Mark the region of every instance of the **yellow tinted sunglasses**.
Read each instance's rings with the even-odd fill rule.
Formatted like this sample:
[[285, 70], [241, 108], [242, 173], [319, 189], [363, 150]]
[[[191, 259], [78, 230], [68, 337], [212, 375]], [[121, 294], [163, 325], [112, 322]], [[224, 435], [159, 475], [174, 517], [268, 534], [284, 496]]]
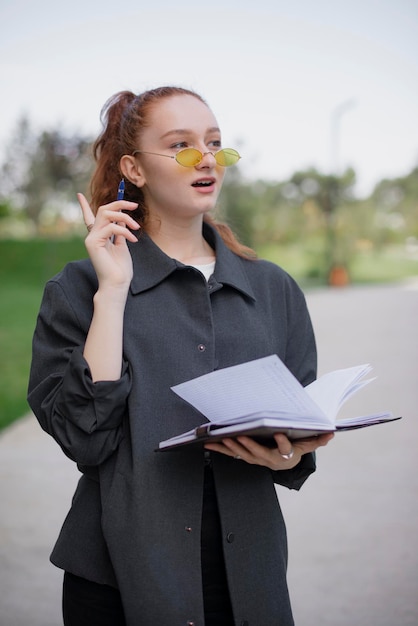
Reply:
[[211, 154], [215, 159], [217, 164], [224, 167], [228, 167], [234, 165], [242, 158], [236, 150], [228, 148], [224, 148], [214, 153], [211, 152], [203, 153], [194, 148], [186, 148], [181, 150], [175, 155], [168, 155], [140, 150], [136, 150], [132, 153], [133, 157], [137, 154], [147, 154], [166, 157], [176, 160], [180, 165], [187, 167], [194, 167], [200, 164], [206, 154]]

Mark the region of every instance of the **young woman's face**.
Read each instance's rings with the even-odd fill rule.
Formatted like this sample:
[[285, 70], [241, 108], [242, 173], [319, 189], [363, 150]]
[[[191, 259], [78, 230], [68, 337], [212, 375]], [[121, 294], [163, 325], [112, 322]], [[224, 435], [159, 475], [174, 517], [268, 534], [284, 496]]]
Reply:
[[222, 184], [225, 172], [225, 168], [217, 164], [211, 153], [217, 152], [221, 147], [221, 134], [214, 116], [210, 109], [196, 97], [185, 95], [177, 95], [162, 100], [151, 112], [148, 121], [148, 125], [142, 132], [138, 149], [163, 155], [175, 156], [182, 148], [193, 147], [205, 154], [201, 163], [193, 167], [182, 166], [175, 159], [153, 154], [137, 154], [135, 158], [142, 177], [142, 190], [150, 216], [157, 216], [162, 219], [166, 216], [185, 218], [195, 217], [213, 209], [216, 203]]

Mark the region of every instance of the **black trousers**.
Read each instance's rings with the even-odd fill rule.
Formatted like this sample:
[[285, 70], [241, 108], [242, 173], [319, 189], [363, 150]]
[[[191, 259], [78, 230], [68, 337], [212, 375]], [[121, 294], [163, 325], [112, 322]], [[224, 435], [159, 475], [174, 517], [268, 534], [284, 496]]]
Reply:
[[205, 467], [204, 495], [203, 500], [201, 540], [202, 572], [205, 626], [234, 626], [234, 622], [227, 581], [222, 543], [222, 535], [213, 474], [209, 463]]
[[[215, 489], [212, 471], [209, 464], [205, 468], [204, 496], [203, 501], [201, 545], [202, 549], [202, 568], [205, 626], [233, 626], [234, 622], [227, 583], [222, 546], [222, 537]], [[113, 587], [96, 583], [65, 572], [63, 588], [63, 608], [64, 626], [126, 626], [123, 608], [119, 591]], [[136, 625], [141, 626], [140, 615]]]
[[96, 583], [65, 572], [63, 586], [63, 618], [65, 626], [126, 626], [120, 594], [118, 590], [110, 586]]

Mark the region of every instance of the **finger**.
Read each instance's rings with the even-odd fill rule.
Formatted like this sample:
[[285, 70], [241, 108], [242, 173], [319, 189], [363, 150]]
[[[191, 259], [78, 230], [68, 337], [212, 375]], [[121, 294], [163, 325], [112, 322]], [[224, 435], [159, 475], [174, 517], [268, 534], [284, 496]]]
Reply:
[[226, 446], [225, 447], [224, 443], [219, 441], [220, 442], [207, 443], [204, 445], [205, 449], [215, 452], [217, 452], [231, 456], [233, 456], [233, 452]]
[[119, 210], [113, 210], [108, 207], [98, 212], [96, 217], [96, 221], [100, 220], [100, 224], [108, 222], [113, 223], [123, 224], [128, 227], [134, 229], [140, 228], [140, 226], [136, 220], [130, 215], [126, 213]]
[[229, 455], [235, 458], [238, 456], [249, 463], [253, 464], [270, 465], [274, 459], [274, 457], [277, 453], [277, 449], [259, 443], [250, 437], [244, 436], [240, 436], [236, 438], [229, 438], [222, 441], [229, 452]]
[[251, 464], [256, 464], [264, 466], [274, 470], [283, 469], [287, 469], [296, 465], [299, 461], [301, 456], [292, 446], [289, 440], [284, 435], [283, 440], [287, 442], [282, 451], [277, 446], [264, 445], [256, 441], [252, 437], [239, 436], [236, 441], [239, 445], [241, 449], [234, 449], [235, 453], [240, 455], [241, 458]]
[[123, 210], [134, 210], [138, 207], [138, 203], [126, 200], [117, 200], [109, 203], [98, 208], [98, 212], [104, 210], [111, 210], [119, 212]]
[[[112, 231], [112, 235], [113, 243], [117, 245], [121, 241], [126, 240], [133, 242], [138, 242], [138, 237], [133, 233], [132, 233], [130, 229], [126, 227], [126, 223], [122, 225], [118, 223], [116, 224], [111, 224]], [[129, 227], [135, 229], [139, 229], [140, 227], [135, 221], [135, 225]]]
[[81, 208], [83, 214], [83, 218], [87, 228], [93, 223], [94, 225], [95, 217], [87, 200], [82, 193], [77, 193], [77, 198]]
[[280, 459], [287, 462], [294, 458], [295, 454], [295, 451], [290, 442], [285, 436], [284, 439], [287, 443], [283, 445], [281, 449], [276, 445], [272, 447], [271, 445], [264, 445], [249, 437], [242, 436], [237, 438], [239, 444], [243, 447], [244, 451], [243, 456], [249, 460], [251, 457], [251, 462], [255, 462], [261, 464], [271, 466], [272, 463], [277, 464], [278, 459], [278, 455], [280, 455]]
[[244, 436], [239, 436], [236, 441], [244, 448], [246, 452], [251, 454], [252, 456], [257, 457], [264, 456], [272, 450], [267, 446], [257, 442], [257, 441], [250, 437]]
[[271, 455], [278, 452], [284, 459], [289, 460], [294, 456], [295, 449], [289, 439], [285, 435], [281, 434], [279, 435], [275, 435], [275, 440], [276, 446], [266, 445], [260, 443], [249, 437], [242, 436], [237, 438], [240, 444], [253, 456], [262, 459], [271, 460]]
[[[115, 201], [98, 208], [98, 214], [102, 214], [103, 211], [109, 212], [109, 217], [110, 221], [121, 221], [126, 223], [124, 219], [120, 220], [120, 215], [125, 215], [120, 212], [126, 210], [130, 211], [134, 210], [138, 207], [138, 203], [127, 201]], [[83, 214], [83, 218], [89, 233], [95, 221], [96, 217], [83, 193], [78, 193], [77, 197]], [[130, 217], [129, 227], [133, 229], [140, 228], [137, 222]], [[114, 214], [112, 218], [112, 210]]]
[[[138, 241], [138, 239], [134, 233], [132, 233], [130, 229], [126, 228], [126, 224], [112, 223], [112, 222], [106, 224], [100, 228], [96, 228], [90, 233], [86, 239], [86, 246], [90, 243], [93, 247], [98, 242], [103, 242], [107, 243], [114, 240], [114, 244], [120, 241], [119, 237], [134, 242]], [[139, 228], [139, 225], [135, 226], [131, 228]]]
[[315, 449], [319, 447], [322, 447], [326, 445], [334, 438], [335, 435], [332, 431], [331, 433], [327, 433], [323, 435], [318, 436], [315, 441], [316, 447]]
[[232, 458], [241, 459], [246, 452], [245, 448], [241, 446], [233, 439], [224, 439], [224, 440], [212, 443], [205, 444], [205, 449], [223, 454], [228, 456]]
[[279, 433], [281, 434], [276, 434], [274, 438], [276, 442], [277, 448], [279, 452], [283, 458], [288, 459], [292, 458], [294, 450], [291, 442], [285, 434]]
[[334, 438], [335, 434], [334, 432], [330, 432], [323, 435], [321, 435], [317, 437], [317, 441], [319, 446], [323, 446], [325, 445]]
[[318, 448], [327, 445], [334, 437], [334, 433], [326, 433], [326, 434], [315, 437], [301, 441], [294, 441], [295, 448], [300, 450], [301, 454], [305, 454], [310, 452], [314, 452]]

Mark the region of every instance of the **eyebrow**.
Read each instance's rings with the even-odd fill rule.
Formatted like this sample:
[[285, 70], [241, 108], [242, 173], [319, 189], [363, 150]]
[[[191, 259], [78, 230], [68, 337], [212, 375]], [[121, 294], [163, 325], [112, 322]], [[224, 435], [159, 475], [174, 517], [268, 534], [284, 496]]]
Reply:
[[[173, 129], [162, 135], [161, 138], [162, 139], [166, 138], [170, 136], [187, 135], [193, 134], [194, 131], [193, 131], [189, 129]], [[206, 130], [207, 135], [208, 134], [213, 133], [215, 132], [220, 133], [220, 129], [217, 127], [211, 127]]]

